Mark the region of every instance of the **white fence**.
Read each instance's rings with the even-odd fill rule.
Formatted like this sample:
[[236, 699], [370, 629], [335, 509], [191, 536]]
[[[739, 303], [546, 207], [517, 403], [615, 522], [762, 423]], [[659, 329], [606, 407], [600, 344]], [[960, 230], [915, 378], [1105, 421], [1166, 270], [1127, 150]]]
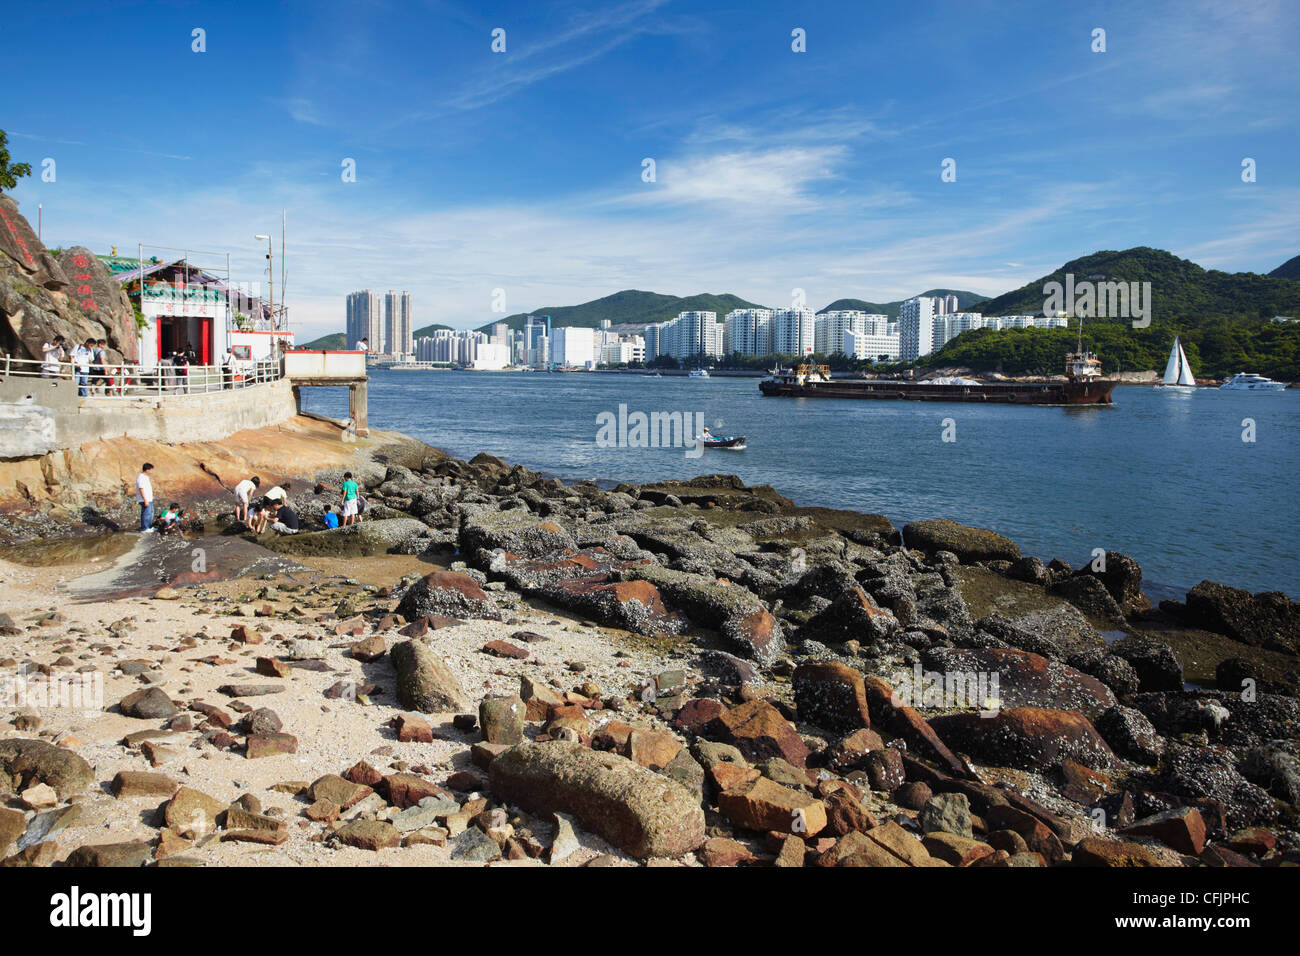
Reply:
[[79, 368], [66, 359], [56, 364], [4, 356], [0, 361], [0, 377], [34, 377], [74, 381], [81, 397], [133, 399], [174, 395], [199, 394], [245, 388], [281, 379], [284, 374], [279, 361], [236, 362], [231, 366], [199, 365], [174, 366], [166, 362], [148, 370], [129, 363]]

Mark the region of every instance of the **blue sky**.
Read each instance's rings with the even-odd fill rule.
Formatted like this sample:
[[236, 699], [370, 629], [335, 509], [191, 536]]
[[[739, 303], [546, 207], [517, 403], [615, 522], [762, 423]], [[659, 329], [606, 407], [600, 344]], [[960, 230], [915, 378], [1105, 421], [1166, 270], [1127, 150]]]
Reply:
[[[660, 0], [595, 3], [127, 3], [19, 5], [5, 11], [6, 101], [0, 120], [15, 158], [38, 167], [13, 193], [31, 220], [42, 202], [46, 244], [135, 251], [137, 242], [231, 252], [236, 279], [256, 280], [263, 265], [255, 233], [277, 232], [282, 207], [289, 221], [288, 300], [301, 340], [343, 327], [343, 295], [357, 287], [410, 289], [417, 322], [469, 327], [490, 321], [493, 290], [504, 289], [507, 312], [581, 302], [628, 287], [669, 293], [726, 292], [781, 306], [800, 288], [814, 309], [842, 296], [891, 301], [937, 285], [997, 295], [1094, 250], [1155, 245], [1214, 269], [1267, 271], [1300, 251], [1300, 169], [1296, 121], [1300, 3], [1253, 3], [863, 2], [714, 4]], [[1242, 158], [1257, 161], [1257, 182], [1241, 182]], [[192, 29], [206, 30], [206, 53], [192, 52]], [[505, 29], [506, 53], [491, 52], [493, 29]], [[941, 182], [943, 159], [956, 160], [956, 182]], [[1093, 29], [1105, 29], [1106, 53], [1091, 51]], [[54, 159], [55, 182], [39, 181], [43, 159]], [[656, 182], [642, 182], [643, 159], [656, 160]], [[343, 183], [341, 163], [356, 160], [356, 182]], [[806, 53], [791, 50], [794, 29], [806, 31]]]

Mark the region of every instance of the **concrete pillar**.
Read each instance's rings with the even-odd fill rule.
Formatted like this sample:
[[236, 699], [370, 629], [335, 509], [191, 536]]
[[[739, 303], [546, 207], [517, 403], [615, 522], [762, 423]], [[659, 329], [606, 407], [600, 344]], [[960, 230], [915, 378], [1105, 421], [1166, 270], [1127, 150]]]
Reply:
[[360, 437], [367, 437], [369, 433], [368, 428], [367, 393], [367, 383], [363, 381], [349, 385], [349, 415], [355, 426], [356, 434]]

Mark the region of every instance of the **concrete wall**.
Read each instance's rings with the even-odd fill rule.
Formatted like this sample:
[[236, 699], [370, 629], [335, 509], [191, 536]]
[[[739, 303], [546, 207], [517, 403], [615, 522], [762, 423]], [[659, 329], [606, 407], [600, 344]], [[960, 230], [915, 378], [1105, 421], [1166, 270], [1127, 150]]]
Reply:
[[17, 377], [0, 380], [0, 403], [44, 407], [53, 412], [55, 448], [70, 449], [95, 440], [127, 437], [171, 443], [218, 441], [240, 430], [280, 424], [297, 414], [293, 386], [286, 380], [221, 392], [137, 399], [89, 398], [79, 401], [74, 382]]
[[18, 404], [43, 406], [57, 412], [76, 411], [78, 404], [78, 391], [74, 379], [44, 378], [28, 376], [0, 376], [0, 404]]
[[333, 351], [296, 349], [284, 352], [284, 374], [289, 377], [320, 379], [325, 378], [364, 378], [366, 374], [366, 353], [359, 351]]

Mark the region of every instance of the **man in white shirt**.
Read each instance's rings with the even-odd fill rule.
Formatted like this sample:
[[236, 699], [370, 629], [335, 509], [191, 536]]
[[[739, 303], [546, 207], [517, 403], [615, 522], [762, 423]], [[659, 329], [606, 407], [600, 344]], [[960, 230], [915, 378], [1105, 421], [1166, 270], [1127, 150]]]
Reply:
[[260, 486], [260, 477], [254, 476], [241, 481], [234, 487], [234, 493], [237, 500], [235, 515], [237, 520], [247, 523], [249, 516], [249, 509], [251, 497], [254, 490]]
[[56, 336], [53, 342], [44, 343], [42, 347], [43, 357], [41, 368], [42, 377], [53, 378], [58, 376], [60, 364], [64, 356], [64, 340], [62, 336]]
[[272, 502], [277, 501], [288, 502], [288, 493], [291, 488], [291, 482], [285, 481], [282, 486], [278, 485], [271, 488], [264, 496], [268, 505]]
[[88, 338], [86, 342], [74, 349], [72, 353], [72, 358], [75, 370], [79, 396], [84, 397], [88, 394], [89, 375], [94, 353], [94, 341]]
[[141, 522], [140, 529], [142, 533], [153, 532], [154, 510], [154, 494], [151, 483], [150, 474], [154, 467], [152, 463], [147, 462], [142, 465], [141, 471], [136, 480], [136, 498], [141, 508]]

